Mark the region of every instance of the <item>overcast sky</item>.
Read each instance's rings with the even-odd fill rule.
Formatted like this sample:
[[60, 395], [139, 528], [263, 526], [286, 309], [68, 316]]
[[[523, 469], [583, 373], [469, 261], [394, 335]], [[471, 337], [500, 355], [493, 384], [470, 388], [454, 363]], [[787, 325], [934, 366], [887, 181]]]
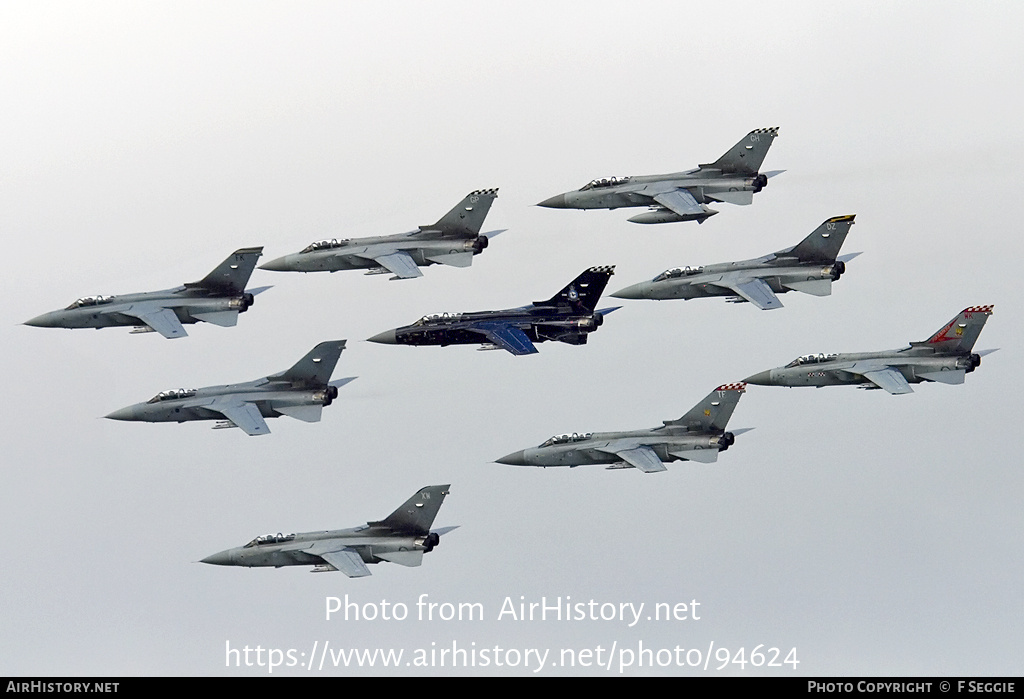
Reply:
[[[0, 675], [262, 675], [269, 667], [226, 667], [228, 646], [312, 652], [313, 647], [404, 650], [402, 666], [372, 674], [534, 674], [526, 649], [550, 650], [543, 674], [617, 675], [623, 649], [780, 649], [779, 663], [795, 648], [797, 675], [1020, 675], [1024, 588], [1021, 450], [1022, 312], [1016, 297], [1024, 248], [1020, 238], [1022, 9], [1018, 3], [518, 3], [10, 2], [0, 5], [2, 288], [0, 351], [6, 360], [0, 516], [7, 551], [0, 577]], [[843, 252], [862, 251], [827, 299], [789, 292], [771, 313], [720, 301], [627, 301], [583, 347], [545, 342], [537, 355], [377, 345], [363, 339], [432, 312], [508, 308], [551, 296], [587, 266], [617, 264], [609, 291], [652, 277], [669, 267], [751, 258], [793, 245], [829, 216], [858, 215]], [[925, 384], [906, 397], [839, 386], [820, 390], [751, 386], [729, 426], [754, 427], [714, 464], [675, 462], [665, 471], [504, 467], [491, 461], [557, 433], [646, 428], [680, 416], [714, 388], [811, 352], [870, 351], [925, 339], [967, 305], [996, 304], [977, 348], [1001, 348], [960, 386]], [[411, 282], [353, 273], [300, 275], [255, 271], [252, 286], [274, 285], [234, 327], [188, 326], [189, 338], [31, 328], [19, 323], [87, 295], [156, 290], [199, 279], [237, 248], [262, 244], [269, 260], [321, 239], [398, 233], [438, 219], [472, 189], [500, 187], [485, 228], [508, 228], [468, 269], [433, 267]], [[201, 565], [199, 559], [262, 534], [348, 527], [385, 516], [423, 485], [453, 484], [435, 525], [462, 525], [416, 568], [377, 564], [371, 577]], [[202, 423], [137, 425], [98, 418], [165, 389], [251, 380], [287, 368], [321, 340], [349, 339], [334, 376], [356, 376], [316, 425], [282, 417], [260, 438]], [[642, 226], [625, 221], [634, 211], [559, 211], [532, 205], [598, 177], [670, 172], [712, 161], [753, 128], [781, 127], [763, 167], [784, 170], [747, 208], [723, 204], [708, 222]], [[516, 621], [498, 615], [505, 600], [540, 600], [645, 605], [642, 621]], [[449, 649], [517, 649], [520, 665], [418, 668], [404, 664], [419, 649]], [[325, 598], [347, 596], [359, 604], [408, 604], [405, 621], [325, 620]], [[479, 603], [484, 620], [418, 621], [419, 596], [438, 603]], [[625, 673], [794, 675], [793, 666], [728, 668], [626, 668]], [[654, 604], [698, 601], [700, 620], [647, 621]], [[564, 667], [559, 653], [614, 648], [612, 667]], [[354, 674], [325, 667], [278, 667], [273, 674]]]

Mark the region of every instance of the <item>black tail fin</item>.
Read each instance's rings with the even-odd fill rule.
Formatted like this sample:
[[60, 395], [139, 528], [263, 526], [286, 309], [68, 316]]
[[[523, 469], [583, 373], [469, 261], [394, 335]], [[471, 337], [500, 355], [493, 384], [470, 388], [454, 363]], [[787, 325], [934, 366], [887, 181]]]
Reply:
[[834, 263], [850, 229], [854, 223], [855, 215], [835, 216], [824, 222], [796, 246], [776, 254], [795, 257], [804, 262], [820, 262], [824, 264]]
[[422, 226], [421, 230], [439, 231], [446, 236], [474, 238], [478, 235], [491, 206], [497, 195], [498, 188], [490, 189], [476, 190], [467, 195], [461, 202], [432, 226]]
[[386, 518], [380, 521], [368, 522], [369, 526], [378, 526], [388, 528], [395, 532], [427, 535], [432, 524], [450, 488], [450, 484], [424, 487]]
[[771, 145], [778, 134], [778, 126], [769, 128], [757, 129], [747, 134], [744, 138], [713, 163], [700, 165], [701, 168], [715, 169], [725, 173], [745, 175], [753, 175], [757, 173]]
[[610, 277], [614, 272], [614, 265], [610, 266], [596, 266], [586, 270], [549, 300], [535, 302], [534, 306], [568, 306], [583, 312], [593, 313]]
[[262, 253], [262, 247], [238, 249], [223, 262], [200, 281], [184, 284], [190, 288], [201, 288], [224, 293], [235, 294], [240, 294], [244, 291], [258, 259]]
[[346, 340], [321, 342], [287, 371], [267, 377], [270, 381], [290, 382], [294, 385], [313, 388], [326, 386], [346, 345]]

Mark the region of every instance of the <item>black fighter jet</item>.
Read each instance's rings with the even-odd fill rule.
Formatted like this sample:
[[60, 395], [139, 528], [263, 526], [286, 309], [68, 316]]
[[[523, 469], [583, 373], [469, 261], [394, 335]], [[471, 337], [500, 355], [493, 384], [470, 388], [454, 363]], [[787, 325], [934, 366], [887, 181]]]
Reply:
[[536, 302], [530, 305], [506, 310], [427, 315], [411, 325], [385, 331], [368, 340], [384, 344], [431, 345], [482, 344], [481, 349], [503, 349], [515, 355], [533, 354], [538, 352], [534, 344], [550, 340], [579, 345], [586, 344], [588, 334], [595, 331], [602, 325], [605, 315], [619, 307], [595, 310], [598, 301], [614, 271], [614, 266], [600, 266], [587, 269], [549, 300]]

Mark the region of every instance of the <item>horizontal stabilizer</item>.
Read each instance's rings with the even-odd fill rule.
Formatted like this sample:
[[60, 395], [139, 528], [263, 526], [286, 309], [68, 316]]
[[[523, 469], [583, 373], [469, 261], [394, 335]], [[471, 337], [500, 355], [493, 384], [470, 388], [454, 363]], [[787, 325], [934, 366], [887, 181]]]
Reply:
[[431, 533], [435, 533], [439, 536], [442, 536], [458, 528], [461, 525], [453, 525], [455, 526], [450, 526], [433, 529], [432, 528]]
[[924, 379], [937, 382], [954, 385], [963, 384], [965, 380], [965, 370], [952, 370], [932, 372], [918, 372], [917, 376]]
[[236, 326], [239, 312], [234, 310], [223, 311], [204, 313], [192, 313], [193, 317], [199, 320], [223, 327], [232, 327]]
[[274, 410], [290, 417], [307, 422], [320, 422], [322, 415], [322, 410], [323, 406], [318, 404], [314, 405], [286, 406], [279, 406], [272, 403], [271, 406]]
[[272, 285], [268, 285], [266, 286], [256, 287], [244, 290], [245, 292], [253, 295], [254, 296], [262, 293], [274, 287]]
[[497, 229], [495, 230], [489, 231], [479, 234], [491, 239], [508, 230], [509, 229]]
[[433, 262], [450, 266], [462, 268], [471, 266], [473, 258], [472, 251], [461, 252], [443, 255], [428, 256], [427, 259]]
[[717, 461], [719, 450], [712, 448], [705, 448], [703, 449], [695, 449], [675, 450], [670, 452], [671, 455], [687, 460], [703, 463], [714, 463]]
[[845, 263], [850, 261], [864, 253], [861, 252], [853, 252], [838, 256], [836, 259], [837, 260]]
[[766, 171], [762, 173], [768, 180], [782, 173], [786, 172], [786, 170], [769, 170], [771, 171]]
[[369, 570], [357, 551], [351, 548], [347, 547], [337, 551], [317, 554], [324, 560], [332, 566], [349, 577], [363, 577], [371, 575]]
[[412, 551], [394, 551], [374, 553], [376, 557], [390, 562], [409, 567], [417, 567], [421, 565], [423, 557], [424, 551], [420, 550]]
[[346, 377], [331, 381], [328, 385], [333, 387], [337, 387], [339, 388], [357, 379], [359, 377]]
[[784, 282], [783, 285], [790, 289], [816, 296], [827, 296], [831, 295], [832, 289], [832, 283], [831, 279], [821, 279], [798, 282]]

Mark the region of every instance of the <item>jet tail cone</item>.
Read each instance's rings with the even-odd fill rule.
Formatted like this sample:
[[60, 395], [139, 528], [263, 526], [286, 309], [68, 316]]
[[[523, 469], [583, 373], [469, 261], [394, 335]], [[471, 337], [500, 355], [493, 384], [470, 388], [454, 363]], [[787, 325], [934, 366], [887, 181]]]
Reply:
[[396, 330], [392, 329], [378, 334], [372, 337], [368, 338], [368, 341], [383, 344], [398, 344], [396, 336]]
[[771, 375], [771, 370], [765, 370], [744, 379], [744, 382], [759, 385], [772, 385], [773, 383]]
[[560, 194], [549, 198], [537, 204], [537, 206], [548, 208], [558, 208], [562, 209], [567, 208], [564, 194]]

